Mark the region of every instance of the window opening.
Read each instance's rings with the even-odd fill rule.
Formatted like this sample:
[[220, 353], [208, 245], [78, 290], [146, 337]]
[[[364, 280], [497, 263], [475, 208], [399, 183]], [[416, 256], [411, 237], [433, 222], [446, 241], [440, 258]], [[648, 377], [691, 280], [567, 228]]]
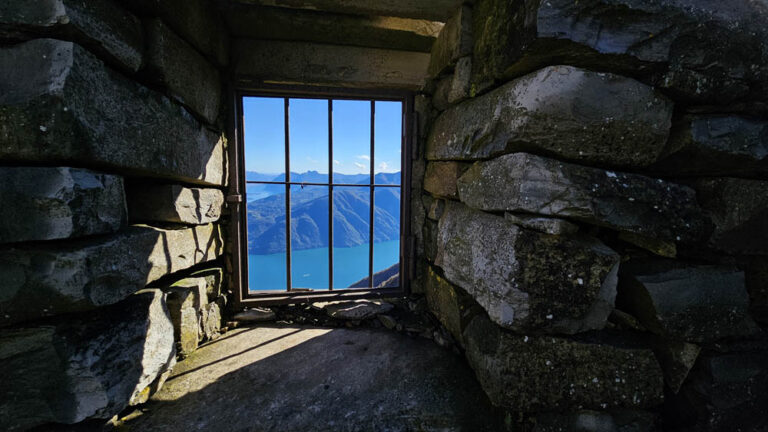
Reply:
[[300, 294], [309, 299], [308, 293], [341, 293], [364, 296], [383, 292], [404, 291], [405, 213], [404, 199], [406, 142], [405, 125], [407, 103], [406, 99], [351, 98], [305, 96], [287, 97], [268, 94], [241, 96], [241, 188], [244, 192], [244, 227], [241, 246], [246, 259], [241, 260], [243, 279], [242, 298], [287, 300]]

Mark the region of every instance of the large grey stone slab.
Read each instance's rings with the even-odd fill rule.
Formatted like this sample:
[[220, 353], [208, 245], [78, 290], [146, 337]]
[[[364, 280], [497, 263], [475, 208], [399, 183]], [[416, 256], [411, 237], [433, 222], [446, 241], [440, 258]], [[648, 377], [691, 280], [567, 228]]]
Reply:
[[467, 359], [494, 405], [522, 412], [551, 411], [568, 411], [580, 409], [645, 408], [659, 405], [663, 399], [663, 380], [662, 373], [652, 351], [647, 348], [617, 345], [595, 341], [584, 342], [560, 337], [523, 335], [512, 334], [500, 328], [483, 316], [476, 316], [464, 332]]
[[733, 254], [757, 254], [764, 255], [768, 254], [768, 182], [764, 181], [740, 179], [736, 178], [710, 178], [695, 181], [694, 184], [699, 202], [711, 219], [714, 225], [714, 230], [709, 240], [709, 244], [715, 248]]
[[209, 188], [190, 188], [174, 184], [152, 185], [137, 184], [129, 187], [127, 192], [128, 202], [128, 211], [131, 221], [154, 221], [189, 224], [204, 224], [215, 222], [220, 218], [222, 207], [224, 203], [224, 195], [221, 190]]
[[410, 51], [429, 52], [443, 26], [440, 22], [385, 16], [367, 16], [343, 14], [332, 14], [319, 11], [237, 4], [228, 4], [223, 11], [229, 28], [234, 36], [261, 39], [291, 40], [320, 43], [349, 45]]
[[619, 260], [618, 254], [594, 238], [551, 236], [524, 229], [501, 217], [478, 211], [457, 203], [449, 202], [438, 224], [436, 265], [442, 268], [447, 279], [467, 291], [488, 313], [493, 321], [502, 326], [517, 331], [529, 331], [570, 334], [604, 327], [607, 318], [614, 306]]
[[[233, 51], [239, 55], [234, 68], [238, 81], [243, 84], [256, 82], [260, 80], [291, 83], [318, 84], [329, 84], [346, 87], [391, 88], [406, 90], [418, 90], [424, 85], [429, 58], [427, 53], [324, 44], [314, 44], [291, 41], [262, 41], [239, 39], [234, 42]], [[270, 61], [264, 61], [267, 57]]]
[[5, 248], [0, 251], [0, 278], [4, 281], [0, 288], [0, 323], [6, 325], [42, 317], [87, 310], [117, 302], [164, 276], [219, 257], [224, 252], [220, 229], [217, 225], [210, 224], [181, 229], [162, 229], [147, 227], [132, 227], [113, 236], [54, 244], [39, 244]]
[[473, 42], [472, 35], [472, 8], [468, 5], [462, 4], [446, 22], [437, 39], [432, 46], [430, 61], [428, 72], [430, 77], [437, 77], [444, 71], [451, 66], [455, 65], [459, 58], [471, 55]]
[[226, 182], [226, 157], [223, 138], [201, 126], [187, 111], [164, 97], [112, 71], [83, 48], [73, 43], [49, 39], [39, 39], [0, 49], [0, 156], [4, 161], [67, 164], [78, 166], [89, 165], [135, 175], [175, 179], [195, 183], [222, 185]]
[[503, 0], [479, 0], [474, 8], [474, 80], [477, 86], [487, 85], [495, 80], [513, 77], [552, 63], [567, 64], [637, 76], [648, 83], [668, 89], [678, 96], [700, 103], [727, 103], [740, 99], [760, 100], [766, 96], [768, 72], [768, 40], [765, 23], [768, 18], [768, 10], [763, 3], [746, 0], [731, 0], [726, 8], [718, 0], [665, 0], [652, 2], [641, 0], [590, 0], [575, 2], [568, 0], [510, 2]]
[[173, 329], [163, 299], [163, 294], [156, 290], [147, 290], [129, 297], [121, 303], [76, 317], [72, 317], [47, 325], [0, 331], [0, 360], [3, 364], [4, 385], [0, 389], [0, 427], [4, 430], [23, 430], [45, 423], [75, 423], [88, 419], [108, 419], [117, 414], [145, 392], [147, 387], [161, 375], [174, 358]]
[[754, 352], [708, 353], [702, 357], [692, 371], [688, 380], [679, 393], [669, 404], [674, 411], [667, 422], [678, 430], [710, 432], [721, 431], [760, 431], [768, 429], [768, 418], [764, 410], [768, 403], [768, 352], [763, 350]]
[[670, 153], [652, 167], [653, 170], [676, 175], [739, 176], [753, 176], [764, 177], [768, 172], [768, 122], [734, 115], [697, 115], [686, 117], [674, 126], [666, 152]]
[[[413, 338], [387, 330], [324, 328], [273, 325], [230, 330], [211, 344], [203, 346], [191, 357], [177, 364], [171, 377], [145, 407], [146, 412], [125, 424], [130, 429], [162, 432], [179, 430], [214, 431], [354, 431], [369, 430], [392, 431], [502, 431], [499, 419], [462, 357], [423, 339]], [[232, 395], [238, 395], [237, 403], [233, 403]], [[200, 408], [205, 407], [205, 415], [200, 415]]]
[[513, 211], [568, 218], [649, 238], [673, 242], [694, 243], [704, 241], [709, 232], [709, 224], [696, 200], [696, 192], [689, 187], [650, 177], [586, 167], [523, 153], [516, 153], [499, 157], [490, 161], [476, 163], [458, 179], [459, 198], [469, 206], [487, 211]]
[[651, 331], [670, 339], [698, 343], [710, 343], [724, 338], [752, 336], [759, 333], [759, 329], [749, 315], [749, 300], [744, 281], [744, 273], [730, 267], [685, 265], [671, 261], [650, 260], [622, 265], [619, 294], [617, 303], [622, 309], [630, 312], [639, 319], [643, 326]]
[[221, 105], [222, 82], [218, 70], [185, 41], [158, 19], [150, 19], [146, 23], [148, 46], [147, 58], [148, 76], [167, 87], [173, 97], [201, 116], [210, 124], [215, 124], [218, 118]]
[[567, 66], [552, 66], [524, 76], [486, 94], [466, 101], [443, 112], [435, 122], [427, 143], [426, 154], [427, 159], [469, 160], [486, 158], [517, 151], [526, 151], [546, 153], [562, 158], [586, 163], [616, 166], [645, 166], [657, 160], [668, 138], [673, 104], [650, 87], [632, 79], [607, 73], [598, 73]]
[[0, 6], [0, 39], [23, 40], [39, 37], [53, 37], [77, 42], [111, 63], [130, 72], [136, 72], [143, 64], [144, 38], [140, 20], [112, 0], [39, 0], [37, 1], [5, 1]]
[[140, 16], [159, 17], [177, 33], [218, 66], [223, 67], [229, 65], [229, 30], [227, 29], [216, 3], [209, 0], [118, 0], [127, 8], [131, 9]]
[[114, 232], [121, 228], [127, 221], [123, 181], [121, 177], [99, 173], [87, 170], [64, 167], [1, 167], [0, 172], [0, 200], [3, 204], [0, 208], [0, 243], [59, 239]]

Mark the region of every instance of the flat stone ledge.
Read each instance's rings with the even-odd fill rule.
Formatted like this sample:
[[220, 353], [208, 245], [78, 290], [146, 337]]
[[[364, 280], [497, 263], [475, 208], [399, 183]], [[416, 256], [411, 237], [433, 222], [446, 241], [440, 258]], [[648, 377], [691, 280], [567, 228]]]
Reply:
[[205, 224], [218, 221], [224, 204], [224, 193], [219, 189], [190, 188], [179, 185], [151, 185], [137, 184], [128, 186], [128, 212], [131, 222], [151, 222], [149, 221], [189, 224]]
[[216, 260], [224, 251], [219, 225], [210, 224], [181, 229], [161, 229], [142, 226], [130, 227], [116, 235], [54, 244], [20, 246], [0, 250], [0, 279], [5, 281], [0, 287], [0, 325], [7, 325], [39, 318], [88, 310], [115, 303], [166, 275], [206, 262]]
[[123, 181], [121, 177], [80, 169], [64, 167], [49, 168], [45, 167], [0, 167], [0, 218], [0, 243], [63, 239], [115, 232], [125, 225], [127, 219]]

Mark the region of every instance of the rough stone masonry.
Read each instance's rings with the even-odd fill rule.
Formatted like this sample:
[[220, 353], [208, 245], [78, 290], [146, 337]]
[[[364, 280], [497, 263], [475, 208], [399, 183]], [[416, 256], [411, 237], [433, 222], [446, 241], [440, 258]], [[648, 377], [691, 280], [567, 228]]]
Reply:
[[[593, 0], [580, 1], [478, 0], [455, 12], [434, 47], [428, 92], [433, 92], [432, 104], [420, 110], [429, 132], [422, 134], [427, 162], [415, 225], [421, 230], [425, 287], [430, 308], [464, 348], [467, 359], [494, 404], [508, 411], [513, 430], [538, 431], [735, 431], [767, 430], [768, 344], [764, 324], [766, 272], [762, 269], [768, 250], [766, 226], [768, 178], [763, 168], [768, 161], [767, 108], [768, 5], [760, 2]], [[462, 95], [445, 98], [444, 88], [466, 89]]]
[[[0, 5], [0, 274], [0, 362], [5, 382], [0, 388], [0, 430], [26, 430], [40, 425], [110, 419], [127, 407], [145, 402], [162, 384], [178, 358], [188, 355], [202, 341], [215, 337], [220, 328], [226, 288], [224, 273], [223, 187], [227, 184], [227, 142], [220, 119], [223, 84], [219, 74], [226, 64], [227, 48], [207, 42], [227, 36], [214, 5], [205, 1], [185, 2], [183, 7], [168, 9], [170, 2], [44, 0], [40, 2], [6, 1]], [[196, 74], [186, 72], [191, 65]]]

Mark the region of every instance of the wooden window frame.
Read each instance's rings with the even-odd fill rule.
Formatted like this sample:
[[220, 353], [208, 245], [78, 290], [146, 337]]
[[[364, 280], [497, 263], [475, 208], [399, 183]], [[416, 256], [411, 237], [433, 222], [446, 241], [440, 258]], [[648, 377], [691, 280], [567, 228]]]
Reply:
[[[263, 84], [256, 88], [238, 88], [230, 92], [232, 118], [229, 131], [235, 142], [228, 145], [229, 175], [227, 203], [231, 217], [230, 225], [231, 259], [233, 294], [236, 308], [327, 301], [401, 297], [409, 294], [412, 275], [412, 253], [413, 241], [410, 231], [411, 155], [414, 125], [413, 94], [407, 91], [358, 89], [289, 85], [269, 85]], [[245, 97], [303, 98], [310, 99], [388, 101], [400, 101], [403, 106], [400, 197], [400, 286], [396, 288], [353, 288], [305, 291], [273, 291], [262, 293], [248, 291], [247, 219], [245, 193], [245, 171], [243, 123], [243, 101]], [[369, 256], [369, 274], [372, 273], [372, 245]], [[329, 225], [333, 225], [332, 210], [329, 208]], [[373, 230], [375, 222], [371, 218], [368, 230]], [[333, 262], [329, 259], [329, 270], [332, 274]], [[370, 207], [372, 214], [375, 203], [371, 200]], [[287, 206], [291, 203], [286, 196]], [[372, 175], [370, 183], [375, 183]], [[374, 139], [371, 135], [372, 148]], [[370, 186], [373, 193], [375, 186]]]

